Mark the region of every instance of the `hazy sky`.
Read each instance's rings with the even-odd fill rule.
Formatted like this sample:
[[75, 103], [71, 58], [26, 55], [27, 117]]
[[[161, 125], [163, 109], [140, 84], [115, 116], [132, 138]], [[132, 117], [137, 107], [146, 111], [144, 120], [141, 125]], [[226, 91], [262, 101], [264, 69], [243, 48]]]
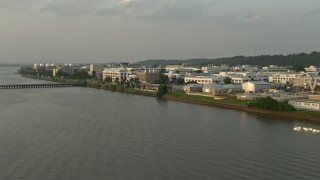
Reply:
[[132, 62], [148, 59], [163, 59], [214, 58], [239, 55], [284, 54], [304, 52], [319, 51], [320, 43], [320, 0], [315, 0], [0, 0], [0, 62], [104, 62], [127, 61]]

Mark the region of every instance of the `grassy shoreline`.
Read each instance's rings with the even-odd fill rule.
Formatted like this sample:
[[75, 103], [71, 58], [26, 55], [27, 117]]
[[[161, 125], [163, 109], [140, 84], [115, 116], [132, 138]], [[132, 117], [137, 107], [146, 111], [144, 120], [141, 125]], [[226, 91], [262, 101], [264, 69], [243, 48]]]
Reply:
[[178, 101], [196, 104], [219, 107], [224, 108], [238, 110], [263, 114], [280, 117], [291, 118], [297, 120], [315, 121], [320, 122], [320, 112], [307, 111], [303, 111], [285, 112], [262, 109], [251, 107], [247, 107], [247, 105], [249, 101], [238, 100], [234, 97], [232, 97], [220, 100], [215, 100], [211, 97], [207, 97], [194, 95], [188, 95], [183, 92], [174, 92], [166, 94], [162, 99]]

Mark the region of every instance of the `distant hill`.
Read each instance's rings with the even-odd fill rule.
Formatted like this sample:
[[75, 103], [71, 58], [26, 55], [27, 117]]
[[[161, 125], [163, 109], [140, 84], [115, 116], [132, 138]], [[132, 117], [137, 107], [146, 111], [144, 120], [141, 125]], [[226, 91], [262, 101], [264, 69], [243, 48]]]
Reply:
[[137, 62], [136, 64], [151, 65], [159, 65], [157, 64], [163, 65], [167, 65], [176, 64], [183, 63], [181, 62], [186, 60], [168, 60], [160, 59], [158, 60], [146, 60]]
[[249, 56], [241, 56], [229, 57], [213, 59], [198, 58], [185, 60], [150, 60], [140, 61], [136, 64], [154, 65], [161, 64], [159, 65], [181, 64], [202, 65], [200, 66], [209, 64], [218, 65], [225, 64], [233, 66], [243, 64], [247, 64], [261, 66], [271, 65], [288, 66], [300, 65], [306, 67], [312, 65], [320, 66], [320, 52], [314, 51], [308, 54], [304, 53], [285, 55], [271, 55]]

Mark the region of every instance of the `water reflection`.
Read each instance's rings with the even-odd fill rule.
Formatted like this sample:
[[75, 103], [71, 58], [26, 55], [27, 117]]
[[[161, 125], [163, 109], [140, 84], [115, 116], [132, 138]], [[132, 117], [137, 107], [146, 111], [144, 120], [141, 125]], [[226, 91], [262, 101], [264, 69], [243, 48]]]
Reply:
[[312, 133], [316, 133], [320, 134], [320, 129], [318, 129], [307, 127], [302, 127], [298, 126], [300, 127], [294, 127], [293, 130], [299, 132], [303, 131], [306, 132]]
[[244, 111], [240, 112], [240, 120], [241, 124], [246, 124], [248, 120], [248, 116], [247, 112], [242, 112]]

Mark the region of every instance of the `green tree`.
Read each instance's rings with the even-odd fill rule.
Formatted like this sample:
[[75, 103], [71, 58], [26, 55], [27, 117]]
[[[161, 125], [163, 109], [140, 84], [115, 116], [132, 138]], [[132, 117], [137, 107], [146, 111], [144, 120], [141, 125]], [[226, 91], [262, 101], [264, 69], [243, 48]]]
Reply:
[[255, 102], [250, 102], [248, 105], [248, 107], [254, 107], [262, 109], [274, 110], [277, 111], [295, 111], [295, 108], [293, 106], [286, 103], [282, 103], [277, 101], [270, 97], [265, 97], [267, 98], [262, 98], [258, 100]]
[[112, 78], [109, 76], [107, 76], [104, 81], [104, 82], [109, 83], [113, 82], [112, 81]]
[[62, 73], [60, 69], [58, 69], [56, 73], [56, 77], [60, 79], [60, 78], [62, 75]]
[[167, 93], [168, 91], [167, 85], [163, 84], [160, 84], [158, 88], [158, 90], [156, 94], [157, 97], [161, 97]]
[[120, 83], [119, 78], [117, 76], [114, 81], [118, 86]]
[[177, 86], [178, 85], [180, 85], [184, 84], [184, 79], [180, 78], [179, 77], [176, 81]]
[[305, 68], [301, 65], [295, 65], [291, 68], [296, 72], [301, 72], [301, 71], [305, 72]]
[[116, 91], [117, 88], [116, 85], [112, 84], [109, 84], [109, 89], [112, 91]]
[[199, 70], [195, 73], [200, 74], [204, 72], [201, 70]]
[[97, 78], [96, 75], [96, 71], [93, 70], [92, 73], [92, 78], [95, 78], [93, 79]]
[[119, 89], [119, 90], [123, 92], [125, 88], [125, 85], [124, 84], [120, 84]]
[[233, 80], [229, 77], [227, 77], [223, 80], [224, 84], [231, 84], [231, 80]]
[[156, 84], [166, 84], [170, 81], [169, 80], [168, 76], [165, 75], [161, 73], [160, 75], [160, 79], [156, 81]]

